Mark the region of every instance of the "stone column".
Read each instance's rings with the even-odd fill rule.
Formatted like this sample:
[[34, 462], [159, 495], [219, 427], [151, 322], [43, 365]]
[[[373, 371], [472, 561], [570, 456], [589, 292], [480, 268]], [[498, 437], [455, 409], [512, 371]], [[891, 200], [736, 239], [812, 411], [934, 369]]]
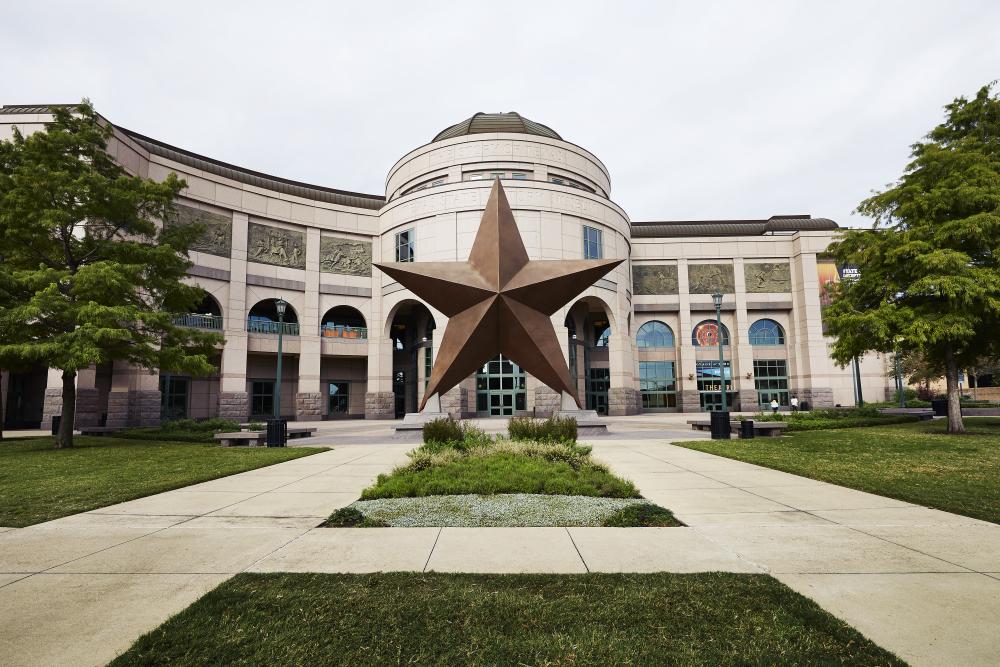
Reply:
[[300, 351], [298, 369], [299, 373], [296, 400], [296, 421], [316, 421], [322, 419], [323, 395], [320, 390], [321, 348], [321, 339], [319, 333], [319, 326], [322, 315], [319, 311], [319, 275], [320, 229], [311, 227], [306, 229], [306, 249], [305, 290], [300, 321]]
[[99, 426], [101, 416], [99, 391], [96, 387], [96, 378], [97, 370], [95, 365], [78, 372], [76, 384], [76, 400], [75, 423], [76, 428], [87, 426]]
[[233, 216], [232, 249], [228, 303], [224, 305], [224, 325], [226, 342], [222, 354], [220, 373], [219, 418], [243, 422], [249, 420], [250, 404], [246, 375], [247, 359], [247, 334], [245, 324], [247, 314], [246, 291], [248, 215], [236, 212]]
[[793, 257], [791, 274], [793, 309], [791, 321], [794, 330], [790, 332], [789, 350], [794, 352], [796, 360], [794, 375], [789, 377], [790, 391], [795, 393], [801, 401], [808, 401], [810, 407], [819, 408], [834, 407], [832, 386], [835, 382], [835, 374], [827, 352], [827, 345], [822, 330], [822, 318], [819, 297], [819, 282], [815, 252], [803, 252], [801, 246], [802, 238], [796, 237], [794, 244], [797, 254]]
[[61, 415], [62, 409], [62, 371], [58, 369], [48, 368], [47, 382], [43, 400], [43, 413], [41, 425], [42, 429], [47, 430], [51, 428], [52, 421], [52, 417]]
[[752, 376], [748, 379], [746, 374], [753, 372], [753, 349], [749, 343], [749, 330], [750, 320], [747, 308], [747, 297], [745, 285], [744, 259], [738, 256], [734, 259], [735, 299], [734, 324], [731, 331], [731, 361], [733, 386], [739, 393], [737, 406], [731, 406], [735, 410], [754, 412], [757, 410], [757, 401], [755, 381]]
[[[393, 353], [391, 341], [387, 334], [388, 323], [382, 293], [383, 284], [386, 280], [382, 272], [373, 267], [372, 276], [371, 320], [368, 327], [367, 391], [365, 397], [365, 419], [393, 419], [395, 415], [395, 397], [392, 390]], [[381, 238], [376, 236], [373, 240], [373, 258], [381, 258]]]
[[688, 263], [686, 259], [679, 259], [677, 263], [678, 267], [678, 290], [679, 304], [678, 319], [679, 331], [675, 332], [675, 342], [678, 347], [677, 358], [677, 364], [675, 370], [678, 384], [679, 404], [679, 410], [683, 412], [697, 412], [701, 410], [699, 393], [697, 389], [697, 378], [695, 350], [691, 343], [692, 325], [688, 270]]
[[108, 410], [107, 427], [136, 427], [159, 426], [161, 419], [161, 393], [159, 389], [159, 373], [136, 367], [121, 361], [114, 362], [111, 389], [108, 399]]

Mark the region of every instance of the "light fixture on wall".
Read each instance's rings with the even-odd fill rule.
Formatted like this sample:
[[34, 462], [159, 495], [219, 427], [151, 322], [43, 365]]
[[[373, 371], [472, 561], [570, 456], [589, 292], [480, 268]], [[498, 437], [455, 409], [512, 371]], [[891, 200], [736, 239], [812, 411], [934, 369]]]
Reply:
[[746, 374], [746, 379], [748, 379], [749, 380], [753, 378], [753, 373], [749, 371]]
[[688, 376], [688, 380], [694, 380], [694, 373], [689, 373]]

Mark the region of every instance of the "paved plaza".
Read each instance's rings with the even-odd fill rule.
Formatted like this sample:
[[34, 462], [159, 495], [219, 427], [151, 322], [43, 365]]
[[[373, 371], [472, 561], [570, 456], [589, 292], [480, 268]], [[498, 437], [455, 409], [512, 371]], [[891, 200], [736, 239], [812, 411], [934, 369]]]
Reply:
[[[414, 444], [394, 441], [389, 422], [323, 422], [316, 437], [301, 443], [332, 445], [331, 451], [21, 529], [0, 529], [0, 652], [11, 665], [100, 665], [129, 647], [134, 640], [238, 572], [362, 572], [385, 571], [494, 572], [768, 572], [914, 665], [994, 664], [1000, 652], [1000, 526], [670, 445], [668, 441], [706, 436], [685, 429], [684, 414], [611, 418], [611, 435], [593, 439], [594, 453], [618, 474], [633, 480], [645, 497], [674, 511], [687, 528], [448, 528], [316, 529], [316, 525], [334, 510], [353, 501], [376, 476], [402, 462]], [[503, 421], [484, 421], [488, 430], [502, 430]]]

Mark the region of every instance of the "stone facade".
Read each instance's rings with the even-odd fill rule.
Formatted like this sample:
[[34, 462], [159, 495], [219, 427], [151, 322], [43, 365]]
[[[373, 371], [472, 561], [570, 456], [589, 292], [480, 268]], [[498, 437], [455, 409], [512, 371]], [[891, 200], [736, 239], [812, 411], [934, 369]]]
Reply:
[[813, 387], [811, 388], [805, 388], [793, 393], [798, 396], [801, 405], [803, 401], [808, 403], [810, 409], [821, 408], [833, 408], [835, 404], [832, 390], [828, 388], [821, 388]]
[[700, 393], [696, 390], [684, 390], [679, 392], [678, 392], [680, 399], [680, 407], [682, 412], [701, 412], [700, 399]]
[[534, 391], [534, 417], [546, 418], [550, 416], [561, 407], [561, 394], [544, 385], [538, 385]]
[[100, 392], [95, 388], [82, 388], [78, 387], [76, 391], [76, 400], [75, 425], [77, 428], [87, 426], [99, 426], [101, 418], [100, 405]]
[[322, 419], [323, 394], [316, 392], [298, 392], [295, 397], [296, 403], [296, 421], [318, 421]]
[[237, 421], [242, 423], [249, 419], [250, 403], [248, 392], [221, 392], [219, 398], [219, 418]]
[[49, 387], [45, 389], [43, 404], [43, 416], [41, 424], [41, 428], [47, 430], [51, 428], [52, 421], [52, 417], [61, 414], [62, 408], [62, 391], [61, 387]]
[[393, 419], [395, 416], [395, 395], [392, 391], [384, 392], [368, 392], [365, 396], [365, 419]]
[[621, 416], [638, 414], [640, 412], [641, 400], [641, 395], [639, 391], [635, 389], [624, 387], [611, 387], [608, 392], [608, 416]]
[[470, 391], [463, 387], [455, 387], [441, 395], [440, 399], [441, 411], [444, 412], [457, 419], [473, 416], [475, 412], [472, 408], [470, 401]]
[[107, 426], [120, 428], [131, 427], [147, 427], [158, 426], [161, 421], [161, 393], [157, 390], [127, 390], [123, 391], [111, 391], [108, 396], [108, 409]]

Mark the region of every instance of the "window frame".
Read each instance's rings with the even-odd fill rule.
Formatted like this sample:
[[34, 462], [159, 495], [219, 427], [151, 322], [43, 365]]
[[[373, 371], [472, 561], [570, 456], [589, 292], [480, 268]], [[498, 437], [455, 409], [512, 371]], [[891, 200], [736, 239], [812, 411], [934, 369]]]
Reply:
[[[637, 349], [669, 349], [676, 347], [676, 338], [672, 329], [668, 324], [659, 320], [651, 320], [642, 324], [637, 331], [636, 340]], [[648, 338], [654, 336], [666, 336], [670, 344], [662, 345], [657, 345], [643, 344], [648, 342]], [[656, 329], [656, 325], [663, 327], [663, 331], [655, 331], [651, 330], [644, 335], [644, 332], [647, 328]]]
[[[395, 233], [395, 262], [413, 262], [415, 254], [415, 240], [414, 238], [415, 228], [412, 227]], [[406, 247], [406, 254], [405, 259], [400, 250]], [[406, 242], [402, 242], [403, 235], [406, 235]]]
[[[603, 249], [603, 230], [586, 225], [582, 225], [583, 230], [582, 234], [583, 242], [583, 258], [599, 260], [604, 258]], [[591, 251], [591, 247], [596, 247], [597, 251], [596, 257]], [[591, 236], [596, 233], [596, 242]]]
[[[781, 324], [774, 320], [769, 318], [762, 318], [753, 322], [748, 329], [748, 337], [750, 346], [782, 346], [786, 344], [786, 337], [784, 329]], [[755, 331], [755, 327], [759, 328]]]

